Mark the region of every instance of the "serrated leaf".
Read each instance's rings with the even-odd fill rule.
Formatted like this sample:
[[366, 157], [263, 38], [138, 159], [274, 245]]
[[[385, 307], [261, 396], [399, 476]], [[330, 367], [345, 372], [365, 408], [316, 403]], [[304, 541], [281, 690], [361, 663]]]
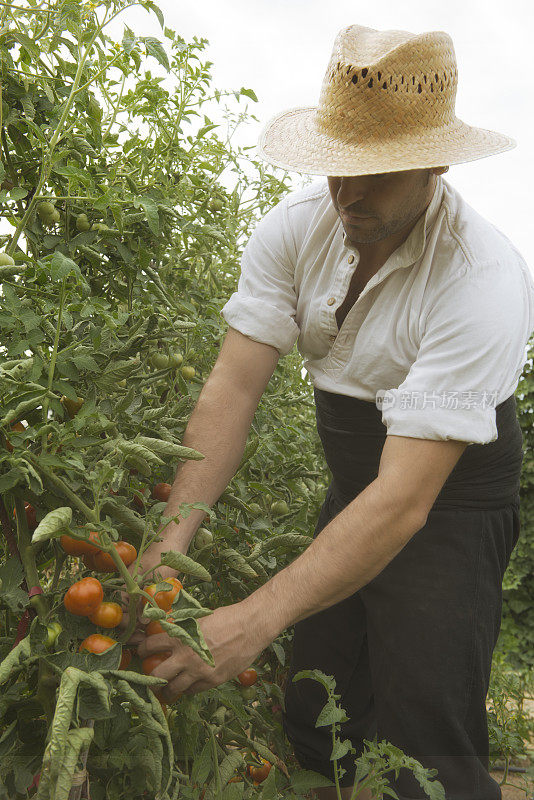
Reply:
[[170, 70], [170, 66], [168, 57], [162, 44], [159, 40], [153, 37], [142, 37], [141, 39], [145, 44], [148, 54], [152, 56], [168, 71]]
[[211, 577], [207, 570], [202, 566], [186, 555], [177, 551], [167, 551], [162, 553], [161, 562], [163, 565], [168, 566], [175, 570], [205, 581], [211, 581]]
[[59, 507], [48, 513], [39, 524], [33, 534], [32, 539], [33, 543], [46, 540], [56, 537], [61, 533], [68, 529], [72, 519], [72, 509], [69, 507]]
[[141, 445], [161, 455], [193, 460], [202, 460], [205, 456], [194, 449], [175, 444], [164, 440], [141, 436], [137, 436], [135, 441]]

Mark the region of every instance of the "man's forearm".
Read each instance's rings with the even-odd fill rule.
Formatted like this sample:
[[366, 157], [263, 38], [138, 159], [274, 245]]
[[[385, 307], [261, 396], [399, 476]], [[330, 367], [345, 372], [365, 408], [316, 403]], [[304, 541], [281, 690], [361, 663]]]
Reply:
[[378, 575], [411, 538], [425, 524], [422, 516], [414, 511], [413, 504], [403, 500], [394, 503], [388, 487], [377, 478], [330, 522], [302, 554], [242, 602], [244, 608], [257, 623], [265, 626], [270, 641], [289, 626], [337, 603], [356, 592]]
[[[183, 503], [203, 502], [209, 506], [216, 502], [236, 472], [243, 454], [247, 437], [257, 406], [233, 384], [212, 374], [204, 386], [186, 429], [182, 444], [201, 452], [206, 458], [196, 461], [185, 461], [178, 468], [164, 515], [169, 518], [179, 515], [179, 506]], [[179, 526], [171, 521], [160, 534], [164, 539], [167, 546], [187, 547], [204, 517], [204, 511], [193, 509], [186, 519], [180, 521]]]

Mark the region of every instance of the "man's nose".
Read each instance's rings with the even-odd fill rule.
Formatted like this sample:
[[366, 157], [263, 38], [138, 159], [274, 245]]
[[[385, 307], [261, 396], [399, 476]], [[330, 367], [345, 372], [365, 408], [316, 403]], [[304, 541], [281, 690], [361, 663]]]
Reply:
[[343, 208], [350, 208], [352, 205], [357, 204], [366, 196], [369, 186], [367, 176], [357, 176], [353, 177], [344, 177], [340, 178], [340, 182], [337, 194], [337, 201], [339, 206]]

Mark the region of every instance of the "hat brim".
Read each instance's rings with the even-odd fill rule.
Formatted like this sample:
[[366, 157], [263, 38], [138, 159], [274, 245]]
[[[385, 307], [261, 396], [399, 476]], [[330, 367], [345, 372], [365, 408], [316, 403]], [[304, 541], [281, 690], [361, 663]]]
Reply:
[[408, 131], [401, 136], [377, 139], [370, 138], [348, 142], [322, 133], [315, 124], [316, 107], [298, 107], [281, 112], [268, 121], [260, 135], [258, 146], [260, 156], [273, 165], [289, 171], [295, 171], [307, 174], [333, 176], [352, 176], [444, 166], [472, 161], [513, 149], [518, 144], [511, 137], [486, 129], [470, 126], [456, 118], [452, 125], [425, 130], [420, 128], [415, 133]]

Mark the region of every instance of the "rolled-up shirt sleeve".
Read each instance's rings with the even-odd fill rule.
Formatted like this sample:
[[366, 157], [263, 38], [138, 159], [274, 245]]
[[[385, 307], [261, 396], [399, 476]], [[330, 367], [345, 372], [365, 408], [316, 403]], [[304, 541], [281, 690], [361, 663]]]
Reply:
[[382, 420], [388, 429], [386, 434], [436, 440], [453, 439], [470, 443], [485, 444], [497, 440], [496, 407], [515, 391], [528, 356], [528, 341], [534, 329], [534, 284], [530, 276], [513, 264], [510, 272], [488, 263], [478, 265], [449, 281], [433, 300], [425, 319], [418, 354], [405, 379], [398, 387], [377, 393], [377, 406], [382, 408]]
[[249, 239], [241, 257], [241, 271], [236, 292], [232, 294], [219, 313], [229, 325], [254, 340], [275, 347], [282, 356], [287, 355], [292, 349], [300, 333], [296, 320], [296, 293], [294, 283], [294, 268], [296, 252], [290, 229], [287, 204], [284, 198], [260, 220]]

